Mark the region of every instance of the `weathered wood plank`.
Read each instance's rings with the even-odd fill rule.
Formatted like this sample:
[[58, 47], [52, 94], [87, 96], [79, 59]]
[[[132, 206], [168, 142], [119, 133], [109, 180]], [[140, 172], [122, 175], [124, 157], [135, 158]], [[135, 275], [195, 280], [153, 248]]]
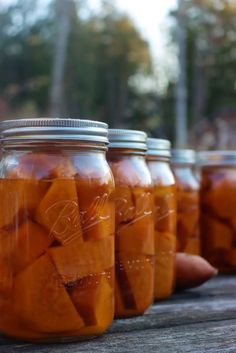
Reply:
[[107, 335], [89, 342], [84, 342], [69, 344], [39, 345], [27, 345], [1, 346], [1, 353], [94, 353], [141, 353], [145, 352], [152, 353], [202, 353], [206, 352], [211, 353], [236, 353], [236, 342], [235, 338], [236, 326], [236, 320], [231, 321], [226, 321], [209, 323], [195, 324], [171, 328], [165, 328], [157, 330], [147, 330], [124, 333], [118, 333], [111, 335]]
[[160, 306], [156, 305], [144, 316], [122, 320], [115, 321], [109, 331], [110, 333], [123, 332], [128, 332], [136, 330], [170, 327], [196, 323], [216, 321], [236, 319], [236, 299], [220, 300], [219, 299], [206, 302], [176, 304], [175, 306], [166, 304]]

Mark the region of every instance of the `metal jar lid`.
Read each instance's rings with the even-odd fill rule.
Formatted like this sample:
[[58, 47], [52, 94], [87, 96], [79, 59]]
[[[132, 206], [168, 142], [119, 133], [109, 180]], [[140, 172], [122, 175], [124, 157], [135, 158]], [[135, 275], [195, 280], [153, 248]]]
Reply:
[[171, 143], [169, 140], [163, 139], [152, 138], [148, 138], [147, 141], [147, 149], [148, 147], [147, 155], [154, 156], [158, 156], [163, 157], [170, 158], [171, 154], [170, 151], [171, 147]]
[[116, 129], [109, 129], [108, 131], [109, 145], [108, 147], [112, 149], [114, 148], [118, 149], [120, 148], [133, 149], [143, 151], [145, 152], [147, 149], [147, 136], [145, 132], [141, 131], [134, 130]]
[[59, 140], [88, 141], [108, 144], [108, 127], [106, 123], [89, 120], [85, 120], [65, 118], [57, 118], [53, 119], [49, 118], [36, 118], [34, 119], [28, 119], [10, 120], [2, 121], [0, 124], [1, 139], [3, 143], [6, 142], [37, 141], [44, 141], [42, 140], [52, 141]]
[[197, 162], [198, 166], [202, 167], [203, 166], [212, 166], [231, 165], [236, 165], [236, 151], [226, 151], [228, 150], [222, 151], [217, 150], [215, 151], [204, 151], [198, 152], [197, 157]]
[[196, 154], [194, 150], [188, 149], [173, 149], [171, 152], [171, 163], [174, 164], [185, 164], [194, 165], [196, 162]]

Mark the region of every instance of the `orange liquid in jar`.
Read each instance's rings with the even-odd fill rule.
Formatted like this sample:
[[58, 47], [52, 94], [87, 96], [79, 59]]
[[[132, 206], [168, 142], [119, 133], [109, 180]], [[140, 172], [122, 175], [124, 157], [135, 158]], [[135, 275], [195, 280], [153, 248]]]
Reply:
[[114, 312], [113, 282], [114, 276], [114, 220], [113, 181], [87, 178], [80, 176], [70, 158], [59, 154], [32, 153], [18, 157], [17, 166], [8, 172], [5, 179], [0, 179], [0, 191], [1, 195], [0, 214], [0, 329], [4, 334], [22, 339], [41, 341], [59, 340], [63, 336], [63, 340], [100, 334], [112, 323]]

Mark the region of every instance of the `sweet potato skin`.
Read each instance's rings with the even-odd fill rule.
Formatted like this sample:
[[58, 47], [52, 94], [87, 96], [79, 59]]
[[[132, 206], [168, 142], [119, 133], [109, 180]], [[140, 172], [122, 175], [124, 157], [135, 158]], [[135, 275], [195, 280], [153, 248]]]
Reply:
[[217, 274], [218, 271], [207, 262], [206, 260], [199, 256], [182, 253], [176, 253], [176, 275], [175, 290], [181, 290], [188, 289], [200, 286], [207, 281]]

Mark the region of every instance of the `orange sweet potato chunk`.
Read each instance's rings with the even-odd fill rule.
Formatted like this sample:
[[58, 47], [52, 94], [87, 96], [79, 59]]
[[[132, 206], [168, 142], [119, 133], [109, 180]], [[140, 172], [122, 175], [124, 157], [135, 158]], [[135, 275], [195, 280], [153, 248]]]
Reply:
[[81, 242], [79, 239], [65, 246], [54, 247], [47, 250], [54, 263], [64, 283], [74, 282], [83, 277], [104, 272], [106, 270], [114, 266], [114, 241], [113, 237], [106, 237], [97, 241], [93, 241]]
[[84, 326], [84, 322], [77, 312], [67, 292], [62, 284], [61, 280], [52, 263], [48, 255], [46, 253], [15, 277], [12, 304], [15, 313], [19, 319], [25, 322], [31, 330], [44, 333], [57, 333], [77, 330]]
[[134, 201], [132, 195], [132, 189], [128, 186], [117, 185], [116, 187], [115, 194], [116, 216], [116, 226], [119, 226], [120, 224], [129, 222], [133, 220], [135, 215], [135, 206]]
[[207, 215], [202, 215], [201, 219], [202, 231], [203, 234], [202, 238], [203, 246], [203, 250], [210, 253], [214, 253], [215, 251], [222, 250], [230, 250], [232, 245], [233, 237], [233, 235], [231, 229], [226, 225], [217, 220], [217, 219]]
[[168, 233], [164, 233], [156, 232], [155, 237], [156, 237], [155, 246], [156, 251], [155, 272], [155, 299], [160, 300], [168, 298], [172, 294], [173, 288], [173, 284], [175, 273], [175, 262], [176, 242], [176, 238], [174, 234]]
[[132, 194], [135, 210], [135, 219], [138, 219], [149, 216], [151, 221], [153, 216], [154, 206], [154, 199], [152, 194], [151, 189], [147, 188], [135, 187], [136, 188], [132, 188]]
[[123, 299], [122, 301], [121, 291], [116, 277], [115, 282], [115, 313], [116, 317], [119, 317], [126, 316], [126, 309], [124, 308]]
[[236, 268], [236, 248], [232, 248], [226, 252], [224, 257], [225, 263], [226, 263], [233, 268]]
[[35, 218], [37, 222], [45, 227], [49, 232], [51, 237], [53, 237], [62, 244], [66, 244], [72, 241], [74, 239], [82, 238], [82, 232], [80, 220], [80, 214], [76, 186], [74, 180], [70, 179], [55, 179], [45, 196], [40, 203], [36, 211]]
[[36, 259], [45, 252], [52, 242], [52, 238], [50, 238], [49, 234], [41, 227], [35, 223], [29, 220], [21, 225], [16, 231], [12, 232], [9, 236], [16, 239], [15, 243], [15, 247], [12, 259], [12, 263], [14, 272], [18, 272], [22, 270]]
[[193, 238], [189, 239], [187, 245], [184, 250], [184, 251], [186, 254], [199, 255], [201, 253], [200, 246], [200, 241], [199, 234], [198, 236]]
[[94, 325], [104, 329], [110, 324], [113, 318], [114, 312], [114, 306], [113, 291], [106, 278], [101, 275], [93, 275], [82, 279], [80, 283], [71, 290], [70, 296], [78, 312], [85, 322], [86, 326]]
[[176, 203], [175, 186], [161, 186], [157, 185], [154, 189], [154, 193], [155, 215], [155, 230], [162, 232], [176, 232]]
[[83, 180], [79, 178], [76, 178], [76, 182], [78, 198], [79, 202], [81, 223], [83, 234], [84, 240], [97, 240], [107, 236], [114, 235], [115, 219], [115, 207], [113, 199], [113, 184], [100, 184], [98, 180]]
[[7, 177], [14, 178], [28, 179], [30, 178], [34, 179], [66, 177], [72, 177], [77, 173], [73, 166], [69, 158], [65, 156], [57, 154], [29, 153], [19, 157], [17, 161], [17, 166], [10, 171]]
[[1, 259], [0, 262], [0, 298], [8, 298], [11, 293], [13, 285], [13, 272], [8, 262]]
[[235, 217], [236, 199], [236, 193], [235, 180], [233, 181], [227, 180], [227, 176], [210, 188], [209, 190], [205, 190], [203, 196], [202, 201], [205, 207], [207, 207], [211, 210], [218, 216], [221, 218], [225, 218], [227, 219]]
[[154, 232], [152, 219], [148, 216], [138, 220], [121, 226], [117, 229], [115, 238], [116, 244], [116, 251], [128, 252], [134, 254], [154, 255]]
[[11, 179], [7, 180], [0, 179], [0, 193], [1, 197], [0, 210], [0, 228], [7, 227], [13, 227], [17, 226], [22, 220], [22, 218], [25, 219], [29, 216], [29, 213], [32, 213], [39, 203], [45, 194], [47, 190], [47, 184], [39, 181], [33, 180], [15, 180]]
[[7, 304], [6, 303], [4, 307], [1, 307], [0, 328], [1, 332], [5, 333], [4, 334], [4, 335], [16, 338], [28, 340], [36, 340], [43, 339], [44, 335], [40, 332], [35, 332], [31, 329], [25, 325], [25, 322], [21, 321], [15, 314], [12, 309], [12, 304], [10, 300], [9, 300]]
[[13, 279], [12, 260], [15, 248], [15, 238], [9, 237], [9, 233], [3, 230], [0, 230], [0, 297], [8, 297], [11, 292], [13, 283]]
[[[120, 291], [131, 291], [135, 303], [135, 307], [131, 307], [126, 309], [133, 309], [133, 314], [141, 314], [152, 304], [154, 291], [154, 266], [152, 261], [152, 257], [150, 257], [143, 255], [134, 255], [119, 253], [120, 262], [121, 262], [128, 280], [129, 287], [125, 288], [123, 287]], [[120, 279], [117, 277], [119, 285], [121, 285]], [[121, 293], [122, 299], [125, 293]], [[132, 311], [131, 310], [130, 315]], [[126, 312], [129, 313], [129, 311]]]
[[185, 249], [188, 245], [191, 238], [195, 237], [199, 237], [198, 231], [199, 227], [199, 201], [198, 194], [194, 191], [187, 191], [179, 190], [178, 197], [178, 214], [177, 231], [178, 247], [178, 251], [186, 251]]

